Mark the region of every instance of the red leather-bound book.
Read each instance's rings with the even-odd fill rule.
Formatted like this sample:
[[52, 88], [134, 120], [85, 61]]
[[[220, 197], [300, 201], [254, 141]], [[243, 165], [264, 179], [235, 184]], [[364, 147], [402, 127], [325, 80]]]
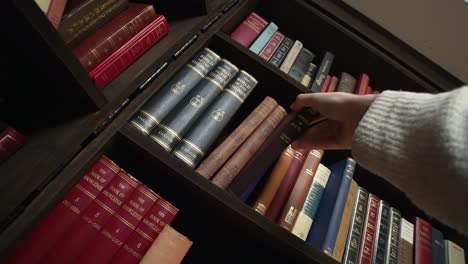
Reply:
[[88, 243], [78, 258], [77, 263], [96, 264], [108, 263], [130, 235], [146, 214], [152, 207], [160, 196], [144, 185], [139, 185], [130, 197], [116, 213], [110, 219], [105, 225], [102, 230], [93, 240]]
[[277, 31], [268, 42], [260, 53], [259, 56], [263, 58], [268, 61], [269, 61], [285, 37], [281, 32]]
[[306, 149], [300, 149], [296, 151], [295, 156], [297, 157], [292, 160], [286, 173], [281, 182], [280, 186], [277, 191], [265, 215], [266, 217], [275, 222], [280, 215], [285, 204], [295, 184], [303, 164], [305, 157], [308, 152]]
[[130, 3], [128, 8], [113, 18], [103, 26], [77, 45], [73, 50], [73, 52], [85, 69], [89, 72], [135, 35], [152, 21], [155, 19], [156, 15], [153, 5], [140, 4], [138, 3]]
[[410, 219], [414, 225], [414, 252], [413, 257], [414, 259], [413, 264], [432, 264], [432, 227], [430, 223], [418, 217], [414, 217]]
[[376, 234], [376, 230], [378, 210], [380, 201], [380, 198], [373, 194], [369, 194], [367, 209], [365, 221], [363, 227], [364, 227], [364, 231], [362, 236], [362, 240], [359, 255], [359, 264], [372, 264], [372, 258], [374, 247], [374, 242]]
[[67, 3], [67, 0], [51, 0], [47, 14], [48, 19], [54, 27], [57, 30], [59, 26]]
[[368, 86], [366, 90], [366, 94], [373, 94], [374, 92], [374, 91], [371, 86]]
[[98, 235], [102, 228], [121, 206], [123, 205], [140, 183], [126, 172], [121, 169], [118, 174], [111, 182], [98, 196], [89, 206], [79, 219], [73, 225], [72, 224], [64, 235], [52, 246], [47, 254], [40, 262], [50, 264], [56, 263], [58, 264], [69, 263], [75, 261], [85, 247], [92, 239]]
[[354, 93], [360, 95], [365, 95], [368, 88], [368, 87], [370, 80], [369, 76], [366, 74], [361, 74], [356, 84], [355, 90]]
[[7, 159], [20, 148], [24, 145], [26, 141], [26, 137], [24, 136], [19, 132], [13, 128], [5, 124], [4, 125], [4, 129], [0, 130], [0, 163]]
[[39, 224], [17, 247], [7, 259], [5, 263], [17, 264], [28, 263], [37, 263], [53, 246], [64, 233], [79, 219], [79, 215], [86, 209], [104, 188], [109, 184], [120, 169], [120, 168], [111, 161], [107, 157], [103, 156], [65, 196], [63, 199]]
[[331, 76], [329, 75], [327, 75], [325, 80], [324, 83], [324, 84], [321, 91], [322, 93], [326, 93], [328, 90], [329, 85], [331, 80]]
[[254, 12], [252, 12], [231, 34], [231, 38], [235, 40], [245, 47], [248, 48], [263, 31], [268, 24], [268, 22], [260, 16]]
[[125, 69], [164, 36], [169, 32], [169, 25], [166, 19], [163, 15], [158, 15], [156, 19], [149, 24], [113, 53], [89, 73], [91, 77], [99, 88], [103, 88]]
[[165, 225], [170, 225], [177, 214], [179, 210], [163, 198], [159, 198], [157, 202], [140, 223], [117, 253], [111, 260], [111, 264], [138, 264], [141, 260], [153, 242], [161, 232]]
[[330, 85], [329, 83], [327, 90], [328, 94], [330, 92], [335, 92], [338, 84], [339, 80], [336, 76], [332, 76], [330, 81]]

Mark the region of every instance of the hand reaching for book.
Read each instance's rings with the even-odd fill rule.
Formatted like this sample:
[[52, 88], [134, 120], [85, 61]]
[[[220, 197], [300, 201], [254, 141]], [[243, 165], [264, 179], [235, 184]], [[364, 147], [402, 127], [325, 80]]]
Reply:
[[309, 129], [298, 139], [292, 143], [293, 148], [324, 149], [350, 149], [352, 144], [352, 140], [354, 132], [362, 118], [370, 106], [379, 94], [363, 95], [357, 95], [339, 92], [333, 93], [318, 93], [302, 94], [298, 95], [295, 101], [291, 106], [292, 110], [297, 110], [310, 107], [314, 109], [327, 118], [327, 120]]

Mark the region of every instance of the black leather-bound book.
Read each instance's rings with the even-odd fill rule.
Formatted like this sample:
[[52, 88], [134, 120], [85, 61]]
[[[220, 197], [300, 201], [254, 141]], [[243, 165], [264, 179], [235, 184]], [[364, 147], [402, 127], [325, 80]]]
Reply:
[[134, 116], [130, 119], [130, 123], [144, 133], [149, 134], [191, 90], [200, 82], [202, 78], [206, 76], [221, 59], [219, 55], [207, 48], [204, 48], [183, 68], [162, 87], [156, 95], [152, 96]]
[[275, 52], [272, 57], [269, 61], [272, 64], [276, 67], [279, 68], [289, 51], [292, 47], [294, 43], [295, 42], [291, 39], [286, 37], [282, 42], [279, 47]]
[[327, 75], [329, 74], [334, 58], [333, 54], [327, 51], [324, 55], [320, 66], [312, 83], [310, 88], [311, 92], [321, 92], [323, 86]]
[[227, 88], [217, 97], [191, 129], [186, 134], [173, 151], [173, 154], [179, 158], [192, 168], [196, 167], [202, 160], [205, 155], [221, 132], [237, 111], [253, 89], [257, 83], [256, 79], [246, 72], [241, 70], [237, 77], [231, 81]]
[[296, 81], [301, 82], [302, 82], [304, 76], [307, 72], [309, 68], [310, 63], [311, 63], [315, 56], [312, 52], [305, 48], [302, 48], [288, 73], [288, 75], [295, 79]]
[[152, 130], [150, 137], [168, 151], [171, 151], [179, 142], [188, 130], [197, 120], [203, 112], [238, 72], [238, 68], [227, 60], [223, 59], [188, 93], [160, 123], [157, 127]]

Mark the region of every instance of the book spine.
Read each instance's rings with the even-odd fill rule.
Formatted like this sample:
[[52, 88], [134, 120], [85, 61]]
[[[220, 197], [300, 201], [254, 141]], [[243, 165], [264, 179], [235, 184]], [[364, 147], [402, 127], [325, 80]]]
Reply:
[[165, 225], [170, 225], [178, 213], [179, 210], [174, 206], [163, 198], [159, 198], [156, 203], [146, 215], [123, 245], [112, 259], [110, 263], [115, 264], [138, 264], [153, 242], [161, 232]]
[[373, 259], [373, 263], [383, 264], [386, 262], [387, 246], [389, 242], [389, 231], [391, 227], [390, 223], [391, 221], [390, 207], [387, 202], [381, 200], [379, 207], [377, 223], [376, 236], [374, 246]]
[[131, 124], [145, 134], [149, 134], [153, 128], [155, 128], [182, 99], [206, 76], [220, 60], [220, 56], [207, 48], [204, 48], [182, 69], [178, 72], [161, 88], [157, 94], [152, 96], [132, 118], [131, 117], [130, 124]]
[[374, 91], [371, 86], [368, 86], [366, 90], [365, 94], [374, 94]]
[[367, 90], [370, 80], [369, 76], [366, 74], [362, 74], [359, 78], [355, 88], [354, 93], [360, 95], [365, 95], [367, 92]]
[[70, 263], [78, 257], [89, 242], [98, 235], [102, 228], [107, 222], [130, 196], [140, 183], [121, 169], [117, 175], [101, 193], [94, 200], [82, 214], [80, 218], [72, 224], [50, 249], [46, 256], [40, 262], [51, 264]]
[[260, 214], [265, 215], [280, 185], [283, 178], [287, 172], [289, 168], [291, 163], [294, 159], [298, 159], [300, 156], [296, 154], [296, 150], [292, 149], [290, 144], [282, 153], [280, 157], [274, 167], [265, 185], [253, 206], [253, 209]]
[[327, 184], [331, 172], [328, 168], [321, 164], [320, 163], [316, 172], [311, 186], [309, 190], [305, 201], [298, 215], [291, 232], [295, 235], [301, 239], [305, 241], [308, 235], [310, 229], [313, 223], [314, 218], [320, 203], [322, 196]]
[[114, 16], [124, 10], [128, 5], [128, 0], [88, 0], [68, 14], [62, 17], [58, 31], [62, 38], [68, 45], [73, 46], [99, 27], [109, 20]]
[[250, 50], [256, 54], [259, 54], [268, 42], [272, 37], [274, 33], [278, 30], [278, 26], [274, 23], [270, 22], [268, 26], [265, 29], [250, 47], [249, 50]]
[[106, 157], [102, 156], [98, 162], [93, 165], [91, 169], [87, 171], [83, 178], [67, 193], [60, 203], [55, 206], [53, 210], [46, 215], [35, 228], [16, 248], [10, 256], [6, 259], [5, 263], [33, 263], [42, 258], [51, 249], [55, 243], [69, 228], [79, 217], [82, 213], [112, 180], [121, 169]]
[[298, 55], [303, 47], [303, 45], [300, 41], [296, 40], [293, 45], [289, 52], [287, 54], [283, 62], [280, 67], [280, 70], [287, 74], [288, 74], [292, 66]]
[[269, 62], [275, 66], [277, 68], [279, 68], [282, 63], [291, 49], [294, 43], [292, 39], [285, 37], [278, 48], [274, 53], [270, 59]]
[[414, 236], [415, 243], [414, 246], [414, 264], [428, 264], [432, 263], [432, 227], [430, 223], [418, 217], [415, 217], [414, 222], [415, 229]]
[[300, 51], [292, 65], [290, 71], [289, 69], [288, 75], [292, 77], [294, 79], [299, 82], [302, 82], [303, 78], [307, 72], [310, 64], [315, 56], [312, 52], [307, 49], [303, 47]]
[[45, 14], [47, 14], [47, 12], [49, 8], [51, 1], [52, 0], [36, 0], [34, 1], [43, 12]]
[[356, 79], [352, 76], [349, 74], [345, 72], [344, 71], [341, 75], [341, 77], [337, 87], [337, 92], [343, 92], [350, 93], [354, 93], [354, 88], [356, 83]]
[[283, 209], [283, 211], [279, 220], [279, 225], [289, 231], [291, 231], [296, 220], [298, 214], [301, 210], [306, 198], [314, 177], [323, 155], [323, 150], [311, 150], [306, 158], [300, 171], [297, 179], [286, 203]]
[[213, 183], [222, 189], [226, 189], [237, 176], [242, 169], [267, 138], [284, 118], [286, 115], [286, 111], [279, 104], [275, 109], [248, 138], [239, 148], [220, 170], [212, 180]]
[[97, 66], [125, 43], [157, 17], [153, 6], [149, 5], [147, 6], [138, 13], [132, 13], [133, 10], [140, 6], [137, 4], [131, 4], [129, 8], [111, 20], [84, 40], [78, 46], [73, 49], [73, 52], [85, 69], [89, 72]]
[[150, 136], [153, 140], [166, 150], [171, 151], [180, 142], [187, 131], [194, 123], [217, 96], [222, 92], [224, 88], [229, 82], [238, 72], [238, 68], [228, 61], [224, 59], [216, 65], [214, 69], [209, 72], [187, 95], [160, 123], [158, 126], [151, 131]]
[[58, 29], [62, 18], [67, 1], [68, 0], [51, 0], [50, 4], [47, 11], [47, 15], [48, 19], [54, 27], [56, 29]]
[[275, 33], [259, 54], [259, 56], [268, 61], [270, 60], [285, 38], [284, 34], [283, 34], [277, 30]]
[[339, 228], [343, 214], [346, 202], [352, 182], [355, 169], [356, 163], [352, 158], [348, 158], [343, 174], [342, 178], [337, 194], [335, 203], [330, 218], [324, 241], [321, 248], [326, 254], [331, 256], [333, 254], [333, 250], [335, 246]]
[[363, 187], [359, 187], [356, 197], [356, 201], [353, 210], [353, 214], [351, 218], [351, 222], [349, 231], [342, 263], [345, 264], [354, 264], [358, 263], [359, 251], [362, 240], [362, 233], [364, 226], [364, 221], [366, 214], [366, 210], [369, 193]]
[[329, 75], [327, 75], [324, 82], [321, 92], [324, 93], [328, 92], [328, 87], [330, 83], [331, 79], [331, 76]]
[[338, 81], [339, 81], [337, 77], [336, 76], [332, 76], [330, 82], [329, 86], [328, 84], [327, 92], [335, 92], [337, 88]]
[[272, 113], [275, 108], [278, 104], [275, 100], [267, 96], [241, 124], [214, 150], [210, 154], [197, 168], [196, 172], [208, 179], [210, 179], [232, 155], [239, 147], [267, 117], [268, 115]]
[[12, 155], [16, 152], [25, 144], [27, 140], [26, 137], [19, 132], [15, 129], [11, 127], [7, 127], [1, 131], [0, 132], [0, 163], [6, 160]]
[[376, 228], [377, 217], [380, 199], [373, 194], [369, 194], [369, 199], [367, 208], [366, 219], [364, 225], [363, 239], [362, 240], [359, 256], [359, 264], [371, 264], [374, 247], [374, 244]]
[[440, 263], [444, 263], [445, 261], [445, 252], [444, 237], [441, 231], [433, 227], [432, 228], [432, 263], [435, 264]]
[[78, 258], [78, 263], [87, 263], [91, 264], [108, 263], [123, 244], [125, 242], [142, 219], [155, 203], [160, 196], [144, 185], [139, 185], [122, 206], [109, 220], [102, 229], [102, 231], [91, 241], [87, 245]]
[[235, 40], [245, 47], [248, 48], [254, 41], [264, 30], [268, 23], [268, 22], [254, 12], [253, 12], [230, 34], [231, 38]]
[[358, 184], [353, 180], [352, 181], [349, 193], [347, 197], [346, 203], [340, 225], [335, 245], [333, 252], [332, 257], [340, 263], [341, 263], [343, 259], [344, 249], [345, 251], [347, 237], [350, 229], [351, 220], [354, 206], [356, 202], [356, 197], [358, 188]]
[[304, 86], [308, 88], [310, 85], [316, 69], [316, 65], [312, 63], [310, 63], [308, 69], [301, 82]]
[[446, 251], [445, 256], [446, 254], [445, 263], [446, 264], [465, 264], [465, 256], [464, 249], [450, 240], [444, 240], [444, 244]]
[[161, 15], [134, 36], [126, 43], [108, 57], [89, 73], [90, 77], [94, 80], [97, 87], [103, 88], [145, 52], [169, 32], [169, 24], [164, 16]]
[[334, 59], [334, 55], [331, 53], [327, 51], [324, 55], [320, 66], [310, 88], [311, 92], [319, 92], [321, 91], [325, 81], [326, 77], [329, 73]]
[[390, 222], [389, 235], [388, 239], [386, 252], [385, 263], [390, 264], [396, 264], [400, 263], [399, 249], [400, 241], [401, 218], [401, 213], [393, 207], [390, 210]]
[[244, 167], [233, 180], [228, 189], [229, 192], [239, 197], [245, 197], [250, 189], [251, 189], [254, 182], [258, 182], [258, 178], [266, 174], [266, 172], [274, 163], [278, 158], [284, 149], [308, 127], [310, 127], [318, 123], [324, 119], [319, 113], [311, 109], [303, 109], [303, 110], [291, 112], [284, 118], [283, 116], [281, 123], [268, 136], [265, 142], [251, 158]]
[[399, 264], [412, 264], [413, 262], [414, 239], [414, 225], [410, 222], [403, 218], [401, 220], [400, 242], [399, 251]]
[[242, 104], [247, 98], [258, 82], [253, 77], [242, 69], [237, 76], [219, 96], [217, 96], [204, 113], [206, 114], [199, 118], [194, 126], [190, 128], [188, 132], [184, 136], [179, 144], [174, 149], [172, 153], [192, 168], [195, 168], [200, 162], [224, 128], [228, 123]]

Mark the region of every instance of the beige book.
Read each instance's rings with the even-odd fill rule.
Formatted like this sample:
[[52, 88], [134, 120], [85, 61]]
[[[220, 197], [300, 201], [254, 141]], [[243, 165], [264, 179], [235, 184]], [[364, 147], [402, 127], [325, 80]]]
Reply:
[[46, 14], [47, 14], [51, 1], [52, 0], [35, 0], [36, 3], [42, 11]]
[[399, 263], [402, 264], [412, 264], [413, 262], [414, 239], [414, 225], [410, 222], [403, 218], [401, 220], [400, 242], [399, 249]]
[[449, 240], [445, 240], [445, 264], [465, 264], [465, 256], [464, 249], [460, 247], [460, 246]]
[[291, 49], [287, 55], [285, 59], [281, 65], [280, 70], [288, 74], [289, 71], [294, 62], [303, 46], [303, 45], [300, 41], [296, 40]]

